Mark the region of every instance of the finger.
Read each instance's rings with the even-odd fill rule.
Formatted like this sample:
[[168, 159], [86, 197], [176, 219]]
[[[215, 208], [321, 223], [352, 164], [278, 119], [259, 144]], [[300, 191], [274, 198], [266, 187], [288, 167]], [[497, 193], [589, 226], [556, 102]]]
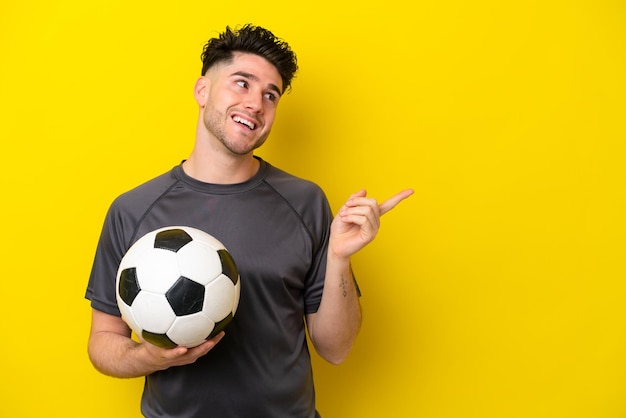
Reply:
[[381, 216], [386, 213], [392, 209], [403, 200], [410, 196], [414, 193], [414, 189], [407, 189], [402, 191], [383, 202], [379, 206]]
[[352, 223], [363, 226], [363, 222], [358, 220], [361, 218], [368, 220], [375, 228], [379, 228], [379, 220], [380, 216], [378, 204], [376, 200], [371, 198], [360, 197], [350, 199], [339, 212], [342, 221], [348, 223]]
[[164, 357], [172, 359], [183, 356], [189, 351], [189, 348], [188, 348], [184, 346], [177, 346], [172, 348], [164, 349], [163, 354]]
[[366, 196], [367, 193], [365, 189], [362, 189], [357, 192], [353, 193], [350, 197], [350, 199], [353, 198], [358, 197], [362, 197]]
[[184, 356], [189, 349], [183, 346], [178, 346], [171, 348], [163, 348], [155, 345], [142, 339], [142, 345], [148, 352], [151, 357], [155, 359], [170, 360], [178, 358]]
[[209, 340], [206, 341], [211, 342], [212, 342], [213, 347], [214, 346], [218, 344], [222, 339], [225, 335], [225, 333], [226, 332], [222, 331]]
[[361, 216], [378, 225], [377, 219], [380, 217], [378, 204], [375, 199], [360, 198], [351, 200], [340, 212], [341, 217], [345, 222], [347, 217]]
[[373, 211], [378, 212], [379, 208], [378, 203], [376, 199], [363, 197], [353, 197], [347, 201], [342, 208], [342, 211], [361, 207], [373, 210]]
[[202, 356], [206, 354], [216, 346], [223, 337], [225, 335], [223, 331], [216, 336], [210, 339], [205, 341], [199, 345], [189, 349], [189, 355], [194, 357], [198, 357]]
[[360, 199], [365, 197], [367, 192], [365, 192], [367, 191], [363, 189], [355, 193], [351, 194], [342, 207], [345, 208], [357, 205], [359, 203], [357, 203]]

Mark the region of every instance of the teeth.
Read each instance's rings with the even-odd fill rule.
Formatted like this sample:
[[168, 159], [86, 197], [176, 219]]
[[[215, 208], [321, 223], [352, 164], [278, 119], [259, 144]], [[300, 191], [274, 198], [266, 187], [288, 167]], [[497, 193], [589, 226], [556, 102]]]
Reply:
[[246, 125], [249, 129], [253, 130], [255, 128], [255, 124], [254, 124], [249, 121], [237, 116], [236, 116], [232, 119], [236, 122]]

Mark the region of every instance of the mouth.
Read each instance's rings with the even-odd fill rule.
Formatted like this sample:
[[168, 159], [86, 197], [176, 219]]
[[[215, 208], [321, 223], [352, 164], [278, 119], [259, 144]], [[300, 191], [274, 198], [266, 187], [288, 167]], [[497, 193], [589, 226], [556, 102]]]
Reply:
[[232, 120], [235, 122], [247, 127], [249, 130], [253, 130], [256, 128], [256, 124], [249, 120], [241, 117], [239, 116], [233, 116]]

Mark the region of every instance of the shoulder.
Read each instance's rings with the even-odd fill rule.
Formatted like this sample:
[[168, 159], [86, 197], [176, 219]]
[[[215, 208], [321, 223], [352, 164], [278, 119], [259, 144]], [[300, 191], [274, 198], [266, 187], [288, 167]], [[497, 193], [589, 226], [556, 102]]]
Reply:
[[178, 182], [176, 174], [175, 174], [177, 167], [166, 172], [141, 184], [136, 187], [121, 194], [112, 202], [112, 208], [119, 210], [137, 210], [141, 211], [146, 209], [162, 196], [175, 187]]
[[149, 180], [130, 190], [123, 193], [113, 200], [109, 208], [105, 221], [106, 226], [119, 234], [123, 230], [125, 235], [122, 241], [126, 242], [134, 237], [135, 232], [137, 226], [145, 216], [158, 201], [170, 191], [177, 186], [178, 182], [177, 177], [175, 172], [177, 167], [167, 172]]
[[268, 170], [265, 179], [266, 183], [282, 195], [288, 198], [313, 198], [326, 200], [325, 193], [317, 184], [310, 180], [298, 177], [276, 167], [272, 166], [268, 163]]
[[270, 165], [265, 180], [268, 186], [284, 200], [299, 216], [307, 224], [312, 222], [316, 223], [322, 220], [322, 224], [327, 224], [332, 216], [328, 200], [322, 188], [313, 181], [298, 177]]

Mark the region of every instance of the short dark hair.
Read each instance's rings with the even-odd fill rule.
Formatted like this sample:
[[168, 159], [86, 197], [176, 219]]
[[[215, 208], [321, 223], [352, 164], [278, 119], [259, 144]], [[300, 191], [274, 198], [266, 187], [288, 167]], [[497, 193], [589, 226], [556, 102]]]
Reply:
[[201, 56], [202, 64], [202, 75], [205, 75], [209, 68], [218, 62], [231, 61], [235, 52], [251, 53], [262, 57], [275, 66], [282, 79], [284, 92], [290, 88], [292, 80], [298, 68], [296, 55], [285, 41], [278, 38], [267, 29], [249, 24], [246, 24], [240, 28], [232, 30], [229, 26], [217, 37], [209, 39], [204, 46]]

